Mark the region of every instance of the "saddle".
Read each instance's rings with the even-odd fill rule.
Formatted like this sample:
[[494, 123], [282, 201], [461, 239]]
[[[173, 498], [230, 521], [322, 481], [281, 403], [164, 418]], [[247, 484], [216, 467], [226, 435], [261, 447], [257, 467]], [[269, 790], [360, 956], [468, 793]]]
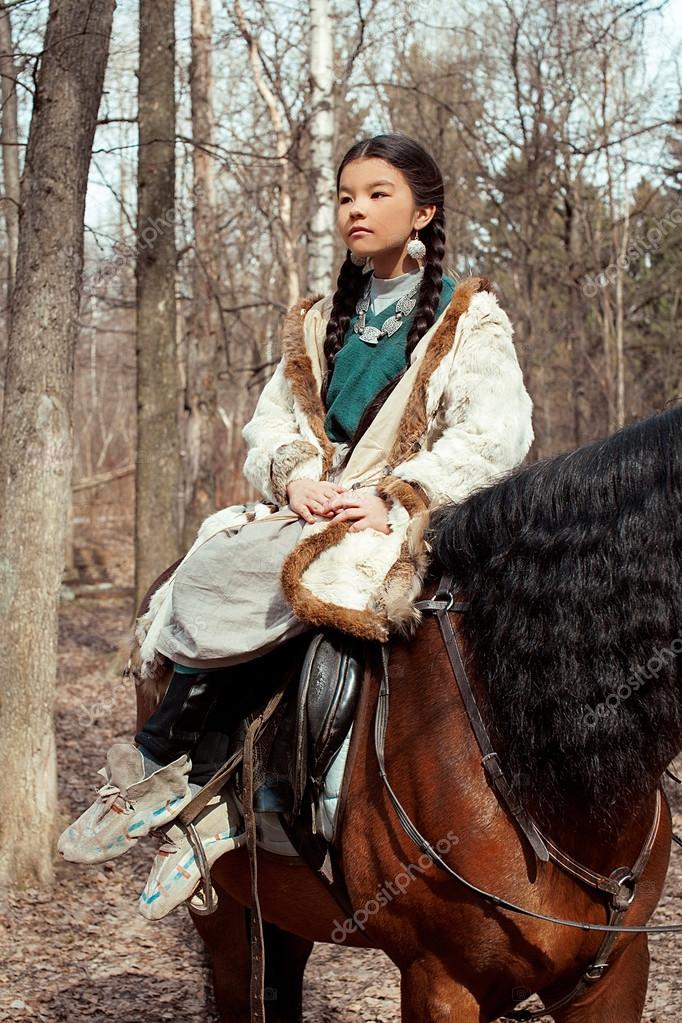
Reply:
[[[276, 710], [259, 736], [255, 745], [253, 761], [253, 811], [275, 811], [287, 837], [301, 858], [319, 875], [338, 897], [343, 899], [345, 890], [336, 862], [331, 842], [323, 836], [321, 824], [321, 800], [326, 774], [345, 741], [353, 724], [364, 668], [364, 647], [361, 641], [333, 629], [324, 629], [314, 634], [307, 647], [300, 668], [295, 669]], [[237, 747], [243, 746], [246, 734], [256, 715], [250, 714], [242, 723], [235, 738]], [[240, 801], [244, 800], [243, 767], [235, 776], [234, 790]]]
[[315, 634], [307, 649], [296, 685], [287, 693], [269, 745], [263, 740], [260, 754], [265, 758], [266, 780], [254, 793], [255, 810], [275, 810], [294, 818], [300, 813], [306, 793], [317, 805], [323, 787], [325, 775], [344, 742], [353, 722], [364, 663], [364, 654], [361, 642], [334, 630], [324, 630]]
[[[259, 811], [276, 811], [285, 835], [300, 857], [318, 874], [345, 912], [350, 906], [333, 847], [333, 835], [328, 842], [320, 827], [320, 802], [327, 771], [343, 745], [353, 724], [364, 669], [365, 649], [363, 642], [331, 628], [292, 640], [252, 664], [259, 669], [257, 676], [249, 678], [250, 712], [240, 712], [241, 721], [231, 735], [227, 761], [177, 817], [201, 859], [198, 839], [194, 841], [192, 820], [214, 794], [231, 781], [234, 795], [242, 803], [247, 834], [251, 830], [251, 844], [255, 847], [255, 814]], [[197, 912], [211, 913], [216, 907], [208, 876], [204, 870], [205, 907]], [[257, 708], [253, 710], [253, 692], [258, 696]], [[274, 687], [273, 676], [280, 681]]]

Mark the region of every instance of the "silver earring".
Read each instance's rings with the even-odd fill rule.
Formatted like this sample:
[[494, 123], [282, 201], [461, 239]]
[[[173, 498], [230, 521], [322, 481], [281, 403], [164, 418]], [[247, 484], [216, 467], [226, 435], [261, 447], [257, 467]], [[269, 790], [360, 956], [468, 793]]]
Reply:
[[407, 245], [407, 254], [412, 258], [419, 262], [423, 261], [426, 254], [426, 248], [423, 242], [420, 240], [417, 232], [415, 238], [410, 240]]

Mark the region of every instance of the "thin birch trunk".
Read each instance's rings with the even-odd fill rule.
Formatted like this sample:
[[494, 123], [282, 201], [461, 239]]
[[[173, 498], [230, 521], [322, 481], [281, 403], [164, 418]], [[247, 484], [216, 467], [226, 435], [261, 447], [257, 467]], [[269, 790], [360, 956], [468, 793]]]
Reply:
[[[574, 446], [579, 447], [584, 438], [587, 406], [586, 388], [584, 299], [581, 295], [578, 277], [578, 269], [580, 262], [580, 237], [578, 217], [579, 193], [579, 184], [573, 185], [569, 180], [566, 187], [567, 192], [565, 206], [565, 241], [568, 288], [569, 320], [569, 378], [572, 383], [572, 438]], [[554, 450], [551, 439], [548, 444], [548, 450]]]
[[604, 359], [604, 390], [607, 402], [607, 428], [608, 432], [614, 431], [616, 427], [614, 396], [614, 347], [612, 313], [610, 296], [608, 286], [606, 285], [602, 288], [601, 297], [601, 316], [602, 340]]
[[313, 212], [310, 221], [308, 247], [308, 293], [326, 293], [331, 290], [335, 227], [335, 178], [333, 164], [333, 145], [335, 124], [333, 78], [333, 46], [328, 0], [310, 0], [310, 16], [311, 20], [310, 49], [312, 104], [310, 119], [311, 160], [313, 195]]
[[20, 171], [18, 137], [16, 81], [17, 75], [14, 58], [10, 10], [3, 4], [0, 13], [0, 94], [2, 105], [0, 136], [2, 147], [4, 196], [3, 209], [8, 241], [7, 253], [8, 263], [8, 295], [11, 291], [16, 273], [20, 187]]
[[624, 215], [624, 219], [616, 264], [616, 281], [615, 298], [616, 302], [615, 319], [615, 387], [616, 391], [615, 400], [615, 429], [621, 429], [625, 424], [625, 364], [624, 341], [624, 262], [629, 242], [629, 236], [630, 216], [627, 210]]
[[192, 63], [190, 80], [194, 147], [192, 151], [194, 200], [193, 207], [194, 251], [192, 304], [187, 342], [187, 367], [185, 405], [187, 410], [185, 467], [187, 500], [183, 547], [190, 546], [202, 521], [216, 510], [215, 450], [217, 439], [216, 365], [220, 319], [217, 290], [216, 212], [214, 159], [211, 153], [214, 141], [212, 43], [212, 0], [192, 0]]
[[286, 281], [287, 303], [289, 307], [298, 301], [301, 292], [293, 225], [292, 208], [292, 190], [290, 168], [288, 156], [289, 140], [278, 104], [277, 98], [266, 81], [262, 71], [259, 44], [249, 29], [240, 0], [234, 0], [234, 9], [240, 31], [248, 47], [249, 59], [255, 84], [267, 108], [275, 139], [275, 149], [279, 167], [278, 181], [276, 186], [279, 202], [279, 219], [282, 237], [285, 264], [283, 268]]

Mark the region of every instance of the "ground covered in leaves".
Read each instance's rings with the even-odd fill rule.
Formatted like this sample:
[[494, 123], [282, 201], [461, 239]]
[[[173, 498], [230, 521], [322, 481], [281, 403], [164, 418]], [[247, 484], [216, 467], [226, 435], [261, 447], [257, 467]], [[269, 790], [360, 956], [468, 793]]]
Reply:
[[[201, 944], [185, 911], [177, 911], [158, 923], [147, 923], [135, 910], [151, 861], [149, 844], [142, 843], [125, 856], [109, 864], [87, 867], [58, 862], [56, 886], [51, 890], [15, 890], [0, 898], [0, 1019], [79, 1023], [166, 1023], [216, 1023], [208, 971]], [[57, 713], [61, 816], [64, 825], [91, 802], [99, 780], [96, 774], [112, 741], [131, 739], [135, 719], [134, 694], [118, 675], [130, 633], [132, 598], [123, 591], [129, 580], [129, 557], [114, 558], [120, 538], [98, 533], [99, 544], [110, 543], [107, 577], [113, 592], [64, 601], [61, 614], [60, 673]], [[313, 1023], [396, 1023], [400, 1017], [397, 972], [380, 952], [358, 952], [333, 946], [316, 946], [306, 974], [305, 1021]], [[673, 1023], [682, 1015], [681, 937], [664, 935], [651, 940], [652, 971], [644, 1020], [648, 1023]], [[682, 850], [674, 853], [665, 893], [655, 922], [682, 920]]]

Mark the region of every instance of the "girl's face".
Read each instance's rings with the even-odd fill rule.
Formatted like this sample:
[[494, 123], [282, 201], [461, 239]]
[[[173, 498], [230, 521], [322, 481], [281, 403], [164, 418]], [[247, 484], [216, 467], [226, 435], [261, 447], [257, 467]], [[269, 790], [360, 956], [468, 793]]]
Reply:
[[435, 214], [436, 206], [416, 207], [410, 185], [402, 172], [381, 158], [371, 157], [351, 161], [343, 170], [339, 184], [338, 203], [338, 227], [344, 243], [355, 254], [368, 257], [391, 255], [396, 261], [403, 257], [414, 228], [418, 230], [426, 226]]

